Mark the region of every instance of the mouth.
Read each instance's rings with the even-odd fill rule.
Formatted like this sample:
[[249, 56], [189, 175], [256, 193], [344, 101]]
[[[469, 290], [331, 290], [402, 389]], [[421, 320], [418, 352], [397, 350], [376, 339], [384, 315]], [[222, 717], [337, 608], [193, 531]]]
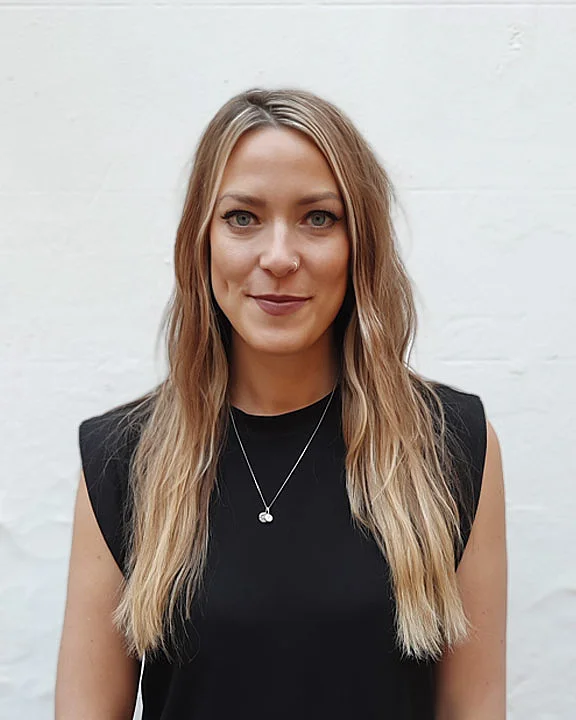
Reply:
[[267, 295], [263, 296], [250, 296], [263, 311], [270, 315], [277, 316], [286, 315], [295, 312], [305, 305], [310, 298], [306, 297], [290, 296], [282, 296]]
[[249, 296], [255, 299], [264, 300], [272, 302], [280, 303], [285, 302], [297, 302], [304, 301], [310, 298], [303, 296], [280, 295], [268, 294], [264, 295], [254, 296]]

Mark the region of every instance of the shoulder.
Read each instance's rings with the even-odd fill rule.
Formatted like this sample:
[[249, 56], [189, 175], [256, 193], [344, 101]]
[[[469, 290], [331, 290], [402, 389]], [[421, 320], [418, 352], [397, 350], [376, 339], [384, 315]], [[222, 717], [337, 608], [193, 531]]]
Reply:
[[466, 545], [478, 510], [487, 460], [489, 433], [493, 435], [494, 431], [487, 418], [483, 400], [478, 394], [447, 384], [433, 381], [432, 386], [441, 400], [444, 422], [444, 438], [451, 462], [451, 484], [459, 511], [462, 542], [457, 553], [457, 560], [459, 560]]
[[126, 565], [126, 552], [132, 507], [129, 481], [131, 461], [137, 446], [143, 419], [147, 417], [151, 408], [149, 400], [140, 399], [121, 405], [82, 420], [79, 425], [78, 436], [83, 476], [93, 510], [104, 537], [121, 570], [125, 573]]
[[479, 395], [435, 380], [432, 385], [440, 398], [444, 414], [447, 441], [458, 462], [469, 464], [471, 471], [481, 476], [484, 468], [487, 444], [488, 422], [483, 401]]
[[150, 399], [146, 397], [116, 406], [100, 414], [88, 417], [81, 421], [78, 429], [79, 443], [83, 461], [92, 469], [97, 469], [100, 475], [105, 474], [110, 465], [124, 464], [128, 463], [138, 442], [142, 421], [148, 414], [151, 406]]
[[486, 422], [483, 401], [479, 395], [445, 383], [433, 381], [432, 385], [440, 397], [449, 419], [457, 424], [462, 430], [466, 430], [469, 434], [475, 431], [481, 434], [486, 432]]

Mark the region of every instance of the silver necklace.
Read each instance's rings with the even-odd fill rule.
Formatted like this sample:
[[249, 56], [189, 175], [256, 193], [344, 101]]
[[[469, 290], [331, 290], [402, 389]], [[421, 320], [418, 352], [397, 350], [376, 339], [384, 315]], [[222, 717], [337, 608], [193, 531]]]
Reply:
[[264, 511], [259, 513], [259, 520], [263, 523], [270, 523], [273, 519], [270, 509], [273, 504], [276, 500], [290, 478], [312, 441], [324, 418], [330, 404], [338, 383], [338, 381], [334, 387], [318, 423], [306, 445], [283, 483], [271, 502], [267, 504], [257, 481], [251, 465], [249, 461], [243, 444], [239, 435], [231, 408], [229, 412], [236, 436], [247, 464], [265, 509]]

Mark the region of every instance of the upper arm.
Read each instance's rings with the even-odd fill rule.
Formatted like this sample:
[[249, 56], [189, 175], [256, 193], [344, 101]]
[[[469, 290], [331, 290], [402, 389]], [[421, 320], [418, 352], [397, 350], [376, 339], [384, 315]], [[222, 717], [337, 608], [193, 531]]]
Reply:
[[127, 720], [133, 716], [139, 680], [140, 662], [126, 655], [122, 638], [113, 625], [112, 614], [118, 602], [123, 579], [122, 573], [103, 537], [91, 505], [84, 476], [82, 472], [76, 497], [65, 613], [58, 659], [55, 702], [56, 720], [96, 720], [104, 717], [113, 720]]
[[501, 454], [497, 435], [487, 420], [487, 447], [479, 503], [470, 535], [457, 572], [457, 580], [466, 615], [471, 625], [469, 640], [445, 652], [437, 667], [437, 704], [436, 717], [440, 720], [503, 720], [506, 715], [506, 621], [507, 599], [507, 555], [506, 551], [504, 487]]

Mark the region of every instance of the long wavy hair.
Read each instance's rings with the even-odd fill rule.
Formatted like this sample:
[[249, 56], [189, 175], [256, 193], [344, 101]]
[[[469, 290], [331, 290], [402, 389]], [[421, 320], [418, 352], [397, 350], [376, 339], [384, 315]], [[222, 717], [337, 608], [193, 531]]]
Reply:
[[448, 427], [436, 385], [409, 367], [409, 357], [416, 330], [416, 313], [410, 280], [399, 254], [391, 213], [395, 195], [390, 179], [368, 143], [342, 111], [324, 99], [301, 89], [253, 89], [234, 95], [211, 119], [197, 145], [175, 244], [175, 286], [163, 318], [168, 364], [167, 379], [131, 404], [126, 416], [130, 427], [138, 429], [138, 441], [130, 463], [131, 518], [126, 533], [128, 551], [127, 571], [113, 621], [125, 638], [128, 652], [139, 657], [161, 651], [168, 657], [179, 655], [178, 620], [189, 616], [191, 604], [202, 586], [209, 542], [209, 506], [229, 420], [230, 323], [217, 305], [211, 289], [209, 227], [226, 162], [239, 138], [249, 130], [266, 127], [293, 128], [310, 137], [326, 158], [342, 195], [346, 213], [350, 252], [348, 290], [333, 327], [339, 359], [347, 492], [354, 526], [374, 539], [387, 560], [395, 599], [397, 640], [401, 652], [414, 658], [439, 657], [445, 647], [465, 639], [469, 630], [456, 580], [456, 555], [461, 539], [454, 467], [446, 445]]

